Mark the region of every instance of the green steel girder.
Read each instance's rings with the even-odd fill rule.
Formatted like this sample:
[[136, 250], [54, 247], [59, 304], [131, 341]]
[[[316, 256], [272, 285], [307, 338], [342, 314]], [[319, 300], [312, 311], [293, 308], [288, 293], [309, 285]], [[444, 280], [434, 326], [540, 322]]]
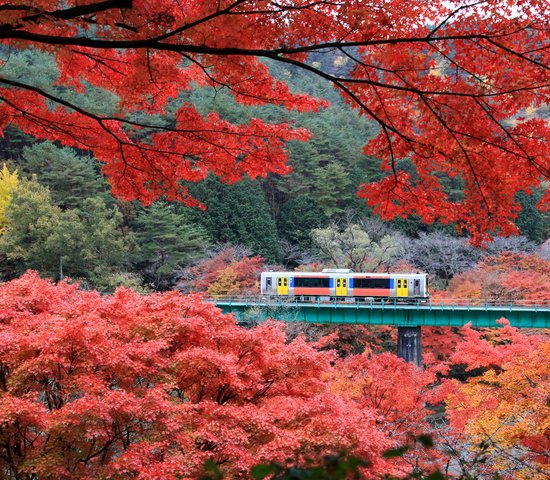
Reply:
[[550, 328], [550, 308], [546, 306], [528, 308], [516, 306], [462, 306], [425, 304], [411, 305], [390, 303], [386, 304], [313, 304], [284, 302], [266, 303], [250, 301], [233, 302], [225, 300], [214, 302], [225, 313], [233, 313], [240, 322], [249, 322], [271, 318], [287, 322], [302, 322], [332, 324], [357, 324], [411, 326], [462, 326], [469, 322], [475, 327], [498, 327], [497, 320], [503, 317], [507, 319], [512, 326], [520, 328]]

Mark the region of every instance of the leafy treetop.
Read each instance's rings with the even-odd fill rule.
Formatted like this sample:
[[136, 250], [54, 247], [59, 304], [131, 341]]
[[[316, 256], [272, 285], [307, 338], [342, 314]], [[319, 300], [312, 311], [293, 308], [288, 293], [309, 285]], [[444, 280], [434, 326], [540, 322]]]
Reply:
[[[513, 193], [533, 190], [550, 171], [547, 150], [549, 130], [546, 120], [525, 114], [549, 101], [548, 35], [550, 14], [545, 0], [492, 1], [398, 0], [367, 2], [234, 0], [176, 1], [107, 0], [94, 2], [30, 0], [0, 5], [0, 36], [4, 45], [4, 61], [8, 61], [10, 49], [36, 48], [54, 55], [60, 71], [55, 85], [40, 85], [40, 79], [0, 75], [0, 131], [12, 124], [37, 137], [92, 151], [101, 162], [116, 194], [128, 199], [139, 198], [147, 204], [162, 195], [196, 205], [183, 182], [198, 182], [211, 172], [228, 182], [287, 171], [285, 140], [307, 140], [308, 132], [284, 123], [270, 123], [254, 118], [236, 125], [212, 113], [202, 117], [190, 102], [177, 107], [169, 121], [147, 120], [143, 114], [164, 114], [179, 91], [195, 84], [228, 88], [237, 101], [246, 105], [275, 104], [302, 111], [319, 109], [327, 102], [292, 92], [283, 82], [274, 80], [262, 60], [268, 59], [314, 73], [333, 85], [354, 106], [380, 125], [379, 134], [367, 143], [365, 151], [379, 157], [388, 176], [376, 184], [364, 185], [358, 194], [387, 219], [416, 213], [425, 221], [455, 222], [479, 241], [487, 238], [487, 233], [513, 234], [518, 207]], [[86, 108], [86, 101], [63, 95], [59, 86], [75, 89], [85, 100], [87, 88], [102, 87], [119, 98], [114, 113], [101, 114]], [[327, 68], [323, 62], [307, 63], [308, 55], [334, 51], [347, 60], [347, 69]], [[450, 200], [440, 183], [441, 175], [459, 178], [463, 185], [463, 198]], [[407, 158], [414, 164], [414, 172], [401, 169], [399, 160]], [[547, 192], [538, 205], [547, 208], [550, 196]]]

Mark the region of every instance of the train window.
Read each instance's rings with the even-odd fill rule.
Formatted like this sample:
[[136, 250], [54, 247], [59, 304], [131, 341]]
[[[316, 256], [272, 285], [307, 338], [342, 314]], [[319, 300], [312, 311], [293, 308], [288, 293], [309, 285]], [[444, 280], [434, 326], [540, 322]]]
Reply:
[[336, 286], [339, 287], [340, 287], [340, 279], [337, 279], [336, 282]]
[[329, 277], [294, 277], [294, 287], [303, 288], [329, 288]]
[[282, 286], [282, 279], [280, 278], [277, 279], [277, 284], [278, 286]]
[[268, 277], [267, 279], [266, 277], [266, 287], [271, 287], [272, 285], [272, 279]]
[[398, 279], [397, 282], [397, 287], [400, 288], [401, 288], [401, 279]]
[[390, 289], [390, 279], [384, 278], [354, 278], [354, 288], [369, 288]]
[[404, 279], [403, 282], [403, 287], [406, 288], [407, 288], [408, 284], [408, 280], [406, 279]]
[[285, 278], [283, 280], [283, 285], [286, 286], [288, 285], [288, 280], [289, 279]]
[[347, 286], [347, 279], [342, 279], [342, 286], [345, 287]]

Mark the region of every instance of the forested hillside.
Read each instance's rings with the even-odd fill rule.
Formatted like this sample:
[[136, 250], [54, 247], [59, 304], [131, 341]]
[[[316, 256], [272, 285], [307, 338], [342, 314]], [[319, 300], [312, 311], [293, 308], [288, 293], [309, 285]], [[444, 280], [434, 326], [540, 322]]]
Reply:
[[[547, 0], [353, 0], [339, 1], [283, 0], [0, 0], [0, 480], [545, 480], [550, 476], [550, 343], [548, 333], [550, 286], [550, 13]], [[225, 300], [225, 296], [258, 297], [262, 277], [262, 306]], [[222, 312], [223, 304], [248, 308], [239, 318]], [[291, 313], [285, 324], [262, 317]], [[326, 267], [372, 273], [319, 272]], [[317, 317], [298, 317], [307, 310]]]
[[[534, 209], [543, 192], [517, 194], [522, 207], [517, 220], [522, 237], [496, 240], [484, 250], [470, 246], [467, 239], [453, 225], [423, 224], [415, 216], [383, 223], [357, 194], [360, 184], [380, 180], [379, 160], [361, 153], [363, 144], [377, 133], [378, 127], [349, 107], [327, 83], [316, 77], [279, 64], [269, 63], [272, 74], [288, 83], [293, 91], [327, 99], [327, 104], [316, 112], [289, 111], [272, 105], [249, 107], [237, 104], [227, 88], [198, 87], [182, 91], [169, 102], [169, 111], [175, 112], [186, 102], [192, 102], [203, 116], [216, 112], [222, 118], [238, 124], [253, 118], [288, 122], [311, 133], [308, 142], [288, 140], [290, 172], [285, 175], [268, 174], [266, 178], [227, 184], [212, 176], [199, 184], [189, 184], [190, 193], [205, 206], [205, 210], [162, 201], [146, 206], [113, 198], [99, 163], [87, 152], [36, 139], [10, 127], [1, 142], [0, 162], [6, 166], [0, 177], [2, 235], [0, 241], [2, 279], [13, 278], [31, 268], [51, 277], [70, 277], [102, 291], [112, 291], [119, 285], [127, 285], [144, 291], [192, 287], [186, 279], [199, 262], [214, 258], [233, 244], [234, 261], [257, 255], [263, 257], [268, 264], [290, 268], [310, 264], [369, 270], [388, 271], [400, 265], [429, 272], [439, 286], [444, 287], [453, 276], [474, 266], [484, 255], [507, 251], [533, 252], [550, 234], [550, 217]], [[54, 83], [59, 74], [56, 64], [47, 53], [31, 50], [11, 52], [2, 73], [15, 79], [30, 75], [42, 79], [44, 85]], [[92, 87], [87, 97], [91, 107], [107, 114], [112, 94]], [[311, 57], [312, 64], [323, 61], [334, 71], [346, 72], [346, 58], [332, 53]], [[461, 196], [457, 179], [441, 178], [450, 195]], [[77, 91], [57, 88], [64, 99], [79, 96]], [[171, 121], [169, 115], [154, 120], [160, 124]]]

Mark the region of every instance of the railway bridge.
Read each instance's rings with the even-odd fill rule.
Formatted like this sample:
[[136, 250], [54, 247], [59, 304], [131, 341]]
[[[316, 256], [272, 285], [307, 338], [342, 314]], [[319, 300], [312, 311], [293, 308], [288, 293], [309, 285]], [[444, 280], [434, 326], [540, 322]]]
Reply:
[[422, 361], [422, 345], [421, 326], [452, 327], [460, 327], [468, 323], [475, 327], [499, 327], [497, 320], [503, 317], [507, 319], [512, 326], [520, 328], [550, 328], [550, 303], [535, 304], [523, 303], [498, 304], [489, 302], [480, 302], [473, 304], [459, 300], [436, 303], [431, 302], [410, 304], [391, 301], [352, 303], [345, 301], [306, 303], [284, 298], [265, 299], [260, 297], [211, 299], [225, 313], [231, 313], [243, 324], [270, 318], [286, 322], [301, 322], [327, 324], [394, 325], [398, 330], [398, 355], [408, 361], [421, 365]]

